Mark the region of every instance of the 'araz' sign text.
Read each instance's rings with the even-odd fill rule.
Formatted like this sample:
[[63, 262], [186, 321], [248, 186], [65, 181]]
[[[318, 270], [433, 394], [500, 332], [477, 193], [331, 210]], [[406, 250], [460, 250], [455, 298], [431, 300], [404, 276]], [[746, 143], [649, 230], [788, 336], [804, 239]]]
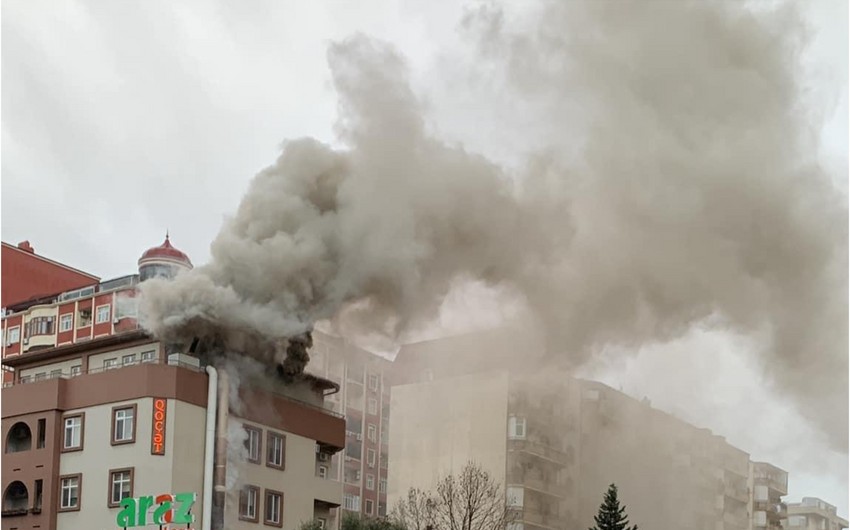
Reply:
[[163, 494], [156, 496], [145, 496], [137, 498], [125, 498], [120, 501], [121, 510], [118, 514], [116, 520], [117, 527], [127, 528], [150, 525], [188, 525], [194, 522], [195, 516], [190, 511], [197, 498], [197, 493]]

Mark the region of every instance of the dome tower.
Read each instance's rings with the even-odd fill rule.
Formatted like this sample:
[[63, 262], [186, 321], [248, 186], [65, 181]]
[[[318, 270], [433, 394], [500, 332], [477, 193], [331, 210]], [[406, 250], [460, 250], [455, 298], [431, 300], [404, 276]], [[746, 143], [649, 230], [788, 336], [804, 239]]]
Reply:
[[181, 270], [189, 270], [194, 267], [187, 255], [173, 246], [170, 241], [168, 232], [162, 245], [146, 250], [138, 261], [140, 281], [144, 281], [151, 278], [157, 277], [172, 278]]

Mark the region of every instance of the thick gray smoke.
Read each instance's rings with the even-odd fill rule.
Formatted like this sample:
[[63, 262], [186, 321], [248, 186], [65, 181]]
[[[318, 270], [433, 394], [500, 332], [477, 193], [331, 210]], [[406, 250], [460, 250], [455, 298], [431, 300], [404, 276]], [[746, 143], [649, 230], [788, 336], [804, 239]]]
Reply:
[[288, 338], [308, 330], [315, 321], [341, 316], [365, 328], [393, 336], [432, 317], [455, 282], [468, 278], [513, 289], [543, 322], [552, 358], [577, 365], [605, 343], [634, 344], [676, 338], [695, 324], [724, 326], [765, 335], [764, 368], [845, 451], [847, 427], [847, 214], [845, 203], [815, 160], [817, 131], [801, 103], [796, 68], [805, 30], [793, 11], [783, 8], [753, 14], [738, 2], [573, 2], [547, 2], [521, 27], [496, 7], [471, 11], [463, 26], [478, 45], [480, 65], [531, 113], [539, 146], [518, 175], [433, 135], [426, 128], [422, 107], [409, 86], [404, 60], [389, 46], [359, 35], [330, 47], [328, 58], [339, 101], [338, 150], [312, 139], [287, 141], [277, 162], [255, 177], [235, 216], [227, 221], [212, 246], [212, 262], [168, 282], [150, 281], [143, 284], [142, 312], [144, 325], [166, 341], [210, 336], [226, 350], [249, 351], [282, 362]]

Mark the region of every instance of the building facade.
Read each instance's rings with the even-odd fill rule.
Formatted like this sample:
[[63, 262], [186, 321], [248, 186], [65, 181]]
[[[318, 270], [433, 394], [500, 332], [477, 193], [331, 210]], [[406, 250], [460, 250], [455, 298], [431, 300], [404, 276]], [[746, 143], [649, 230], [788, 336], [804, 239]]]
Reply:
[[330, 476], [344, 483], [343, 509], [348, 513], [368, 517], [385, 516], [387, 511], [388, 449], [390, 383], [387, 376], [390, 364], [388, 360], [354, 345], [343, 338], [314, 330], [310, 361], [307, 372], [329, 379], [340, 386], [340, 392], [328, 397], [328, 405], [337, 413], [346, 417], [346, 436], [345, 451], [334, 456], [330, 464]]
[[329, 529], [338, 528], [343, 485], [330, 474], [330, 461], [345, 448], [345, 417], [326, 407], [326, 398], [339, 392], [339, 384], [310, 374], [285, 384], [272, 369], [268, 375], [235, 374], [236, 386], [226, 369], [206, 370], [205, 361], [161, 344], [138, 328], [132, 300], [139, 282], [153, 276], [169, 277], [192, 263], [167, 240], [163, 245], [148, 250], [139, 261], [140, 273], [8, 307], [3, 318], [3, 331], [19, 328], [18, 340], [4, 340], [3, 363], [12, 379], [4, 383], [2, 399], [3, 473], [2, 529], [63, 529], [141, 526], [154, 520], [178, 522], [188, 509], [194, 517], [193, 528], [203, 527], [205, 493], [211, 496], [209, 519], [214, 528], [279, 527], [292, 530], [312, 520]]
[[837, 515], [836, 507], [818, 498], [810, 497], [803, 497], [801, 503], [787, 503], [787, 519], [783, 524], [783, 528], [798, 530], [843, 530], [848, 528], [848, 521]]
[[573, 378], [565, 371], [535, 368], [546, 364], [534, 353], [533, 338], [511, 332], [487, 332], [481, 341], [471, 335], [404, 347], [394, 367], [391, 409], [389, 505], [396, 503], [412, 487], [431, 491], [442, 476], [459, 472], [468, 461], [476, 461], [504, 486], [506, 501], [516, 513], [516, 529], [581, 529], [590, 526], [609, 484], [616, 483], [632, 522], [647, 528], [686, 528], [704, 530], [764, 528], [754, 514], [771, 509], [781, 517], [784, 506], [780, 498], [787, 492], [787, 473], [771, 465], [772, 484], [764, 501], [756, 486], [762, 484], [763, 465], [750, 462], [749, 454], [727, 443], [724, 438], [653, 408], [649, 402], [636, 400], [601, 383]]

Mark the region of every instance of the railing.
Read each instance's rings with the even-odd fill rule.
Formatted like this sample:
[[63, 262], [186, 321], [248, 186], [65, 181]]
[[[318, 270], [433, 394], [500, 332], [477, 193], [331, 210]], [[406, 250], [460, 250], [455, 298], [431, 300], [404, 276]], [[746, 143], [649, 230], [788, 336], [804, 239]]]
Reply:
[[515, 450], [543, 458], [561, 464], [568, 464], [570, 461], [570, 455], [565, 452], [556, 449], [542, 443], [531, 440], [513, 439], [509, 441], [509, 447]]

